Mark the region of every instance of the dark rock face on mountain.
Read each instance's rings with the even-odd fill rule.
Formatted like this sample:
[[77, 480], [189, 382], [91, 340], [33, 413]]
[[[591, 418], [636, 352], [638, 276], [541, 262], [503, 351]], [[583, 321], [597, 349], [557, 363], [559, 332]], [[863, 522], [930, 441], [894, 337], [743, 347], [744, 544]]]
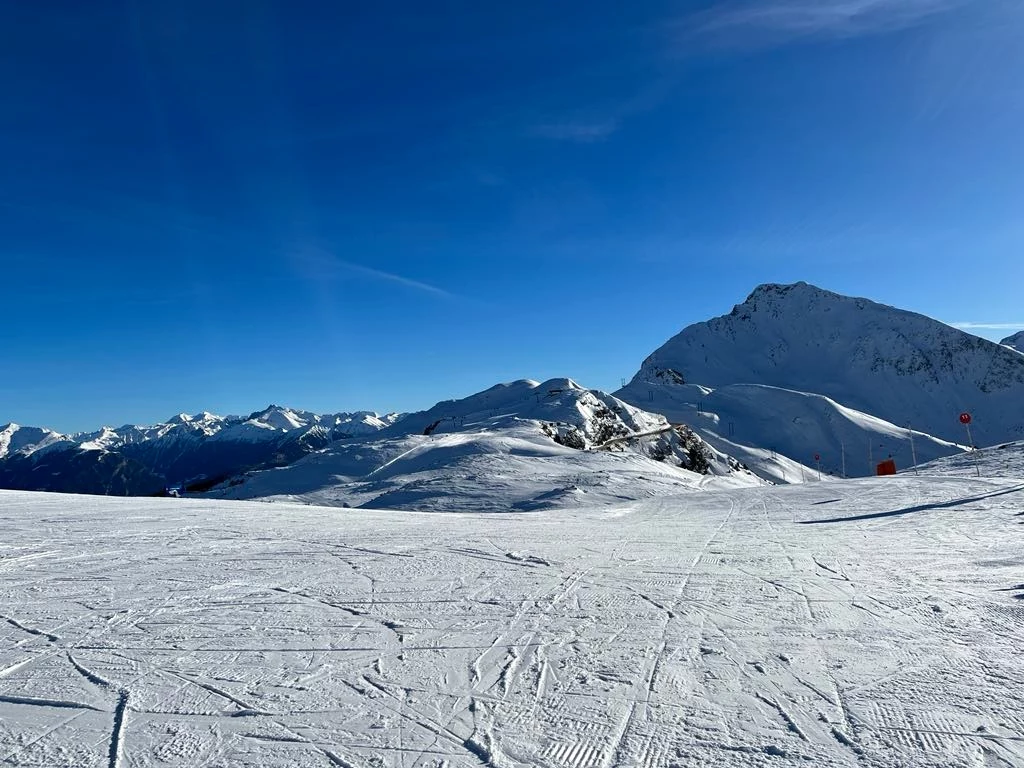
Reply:
[[8, 489], [125, 496], [156, 495], [165, 489], [165, 478], [141, 463], [115, 452], [82, 450], [77, 448], [49, 451], [37, 457], [16, 455], [0, 462], [0, 487]]

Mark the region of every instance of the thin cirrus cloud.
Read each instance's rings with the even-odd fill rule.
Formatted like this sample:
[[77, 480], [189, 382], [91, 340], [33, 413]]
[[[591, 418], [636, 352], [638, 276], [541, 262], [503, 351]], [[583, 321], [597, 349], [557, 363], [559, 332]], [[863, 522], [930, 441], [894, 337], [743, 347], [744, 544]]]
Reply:
[[954, 327], [965, 330], [972, 329], [995, 330], [1015, 330], [1024, 329], [1024, 322], [1012, 323], [986, 322], [958, 322], [950, 324]]
[[670, 40], [665, 52], [665, 70], [657, 81], [595, 119], [554, 120], [530, 127], [529, 135], [550, 140], [580, 143], [604, 142], [618, 132], [629, 117], [660, 105], [672, 92], [680, 72], [681, 58], [698, 57], [715, 52], [742, 52], [776, 47], [808, 40], [852, 38], [893, 32], [923, 24], [931, 18], [965, 4], [968, 0], [721, 0], [705, 10], [685, 13], [657, 24]]
[[665, 102], [672, 94], [678, 81], [678, 71], [662, 73], [650, 80], [637, 84], [634, 90], [617, 100], [611, 99], [602, 104], [593, 104], [580, 108], [561, 117], [533, 124], [527, 131], [528, 135], [549, 140], [587, 144], [603, 142], [621, 130], [630, 119], [655, 109]]
[[780, 0], [736, 0], [732, 2], [721, 3], [706, 11], [690, 17], [683, 23], [692, 37], [709, 38], [723, 44], [777, 44], [801, 38], [834, 37], [850, 37], [894, 31], [917, 25], [931, 17], [961, 4], [964, 0]]
[[337, 259], [337, 264], [350, 271], [365, 275], [380, 280], [397, 284], [446, 299], [453, 299], [457, 297], [448, 291], [432, 285], [397, 274]]
[[370, 267], [345, 260], [321, 249], [306, 249], [294, 255], [295, 260], [306, 273], [319, 279], [335, 277], [342, 273], [354, 273], [387, 283], [395, 284], [443, 299], [450, 300], [461, 298], [455, 294], [433, 285], [395, 273]]
[[585, 143], [599, 142], [605, 140], [619, 129], [621, 122], [617, 119], [606, 119], [608, 120], [552, 123], [533, 127], [531, 133], [536, 136], [552, 140]]

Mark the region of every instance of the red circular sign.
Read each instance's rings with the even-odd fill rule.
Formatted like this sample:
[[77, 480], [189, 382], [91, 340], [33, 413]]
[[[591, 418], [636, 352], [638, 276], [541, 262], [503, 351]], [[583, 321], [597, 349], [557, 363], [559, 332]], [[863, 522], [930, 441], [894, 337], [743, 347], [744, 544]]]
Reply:
[[962, 424], [970, 424], [972, 420], [971, 414], [966, 412], [960, 414], [959, 419]]
[[820, 454], [816, 453], [815, 452], [814, 457], [815, 461], [820, 461]]

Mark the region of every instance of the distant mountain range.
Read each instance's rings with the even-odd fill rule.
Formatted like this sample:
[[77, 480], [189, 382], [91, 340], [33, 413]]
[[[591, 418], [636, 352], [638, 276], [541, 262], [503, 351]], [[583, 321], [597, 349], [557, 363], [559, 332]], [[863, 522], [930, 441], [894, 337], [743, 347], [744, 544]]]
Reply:
[[125, 495], [149, 495], [163, 492], [172, 485], [204, 490], [221, 480], [247, 470], [286, 465], [333, 442], [371, 434], [394, 423], [400, 415], [363, 412], [320, 415], [273, 405], [245, 417], [224, 417], [205, 412], [192, 416], [180, 414], [165, 422], [149, 426], [127, 425], [117, 428], [104, 427], [95, 432], [65, 435], [46, 429], [9, 424], [0, 430], [0, 487], [22, 489]]
[[365, 413], [316, 414], [274, 405], [245, 417], [180, 414], [158, 425], [111, 428], [75, 435], [10, 424], [0, 430], [0, 487], [25, 489], [135, 495], [163, 493], [170, 487], [234, 498], [272, 498], [341, 505], [436, 509], [532, 509], [570, 505], [585, 497], [625, 501], [677, 488], [729, 487], [817, 479], [818, 473], [855, 476], [873, 473], [876, 462], [892, 456], [900, 468], [964, 452], [967, 437], [957, 416], [969, 410], [976, 444], [985, 445], [1024, 439], [1024, 331], [995, 344], [918, 314], [800, 284], [759, 286], [727, 315], [689, 326], [649, 356], [629, 383], [613, 395], [582, 387], [570, 379], [513, 382], [409, 415]]

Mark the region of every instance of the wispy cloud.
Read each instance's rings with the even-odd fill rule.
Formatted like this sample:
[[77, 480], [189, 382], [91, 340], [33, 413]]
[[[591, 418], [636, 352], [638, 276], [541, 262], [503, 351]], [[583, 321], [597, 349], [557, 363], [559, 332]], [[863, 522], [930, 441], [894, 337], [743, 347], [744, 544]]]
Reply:
[[659, 107], [670, 97], [678, 82], [679, 73], [674, 67], [671, 72], [664, 72], [653, 78], [637, 84], [634, 90], [621, 93], [618, 98], [605, 98], [604, 103], [582, 106], [556, 116], [548, 115], [547, 119], [535, 121], [527, 130], [528, 135], [552, 140], [582, 143], [597, 143], [607, 140], [625, 126], [631, 118], [651, 111]]
[[963, 330], [971, 329], [1002, 330], [1015, 330], [1024, 329], [1024, 322], [1010, 323], [988, 322], [957, 322], [949, 324]]
[[394, 283], [447, 299], [456, 298], [454, 294], [433, 285], [389, 272], [341, 260], [337, 260], [338, 265], [348, 270], [381, 280]]
[[615, 118], [596, 121], [565, 122], [546, 124], [533, 127], [531, 133], [536, 136], [554, 140], [584, 143], [590, 143], [602, 141], [614, 134], [620, 128], [620, 121]]
[[934, 15], [960, 4], [965, 0], [735, 0], [717, 4], [707, 11], [688, 18], [683, 24], [694, 37], [716, 38], [719, 43], [750, 44], [776, 44], [799, 38], [848, 37], [889, 32], [913, 26]]
[[441, 298], [449, 300], [458, 299], [457, 295], [436, 286], [395, 273], [347, 261], [324, 250], [316, 249], [303, 251], [297, 255], [297, 259], [307, 270], [316, 272], [318, 277], [335, 277], [341, 272], [357, 273], [381, 281], [393, 283]]

